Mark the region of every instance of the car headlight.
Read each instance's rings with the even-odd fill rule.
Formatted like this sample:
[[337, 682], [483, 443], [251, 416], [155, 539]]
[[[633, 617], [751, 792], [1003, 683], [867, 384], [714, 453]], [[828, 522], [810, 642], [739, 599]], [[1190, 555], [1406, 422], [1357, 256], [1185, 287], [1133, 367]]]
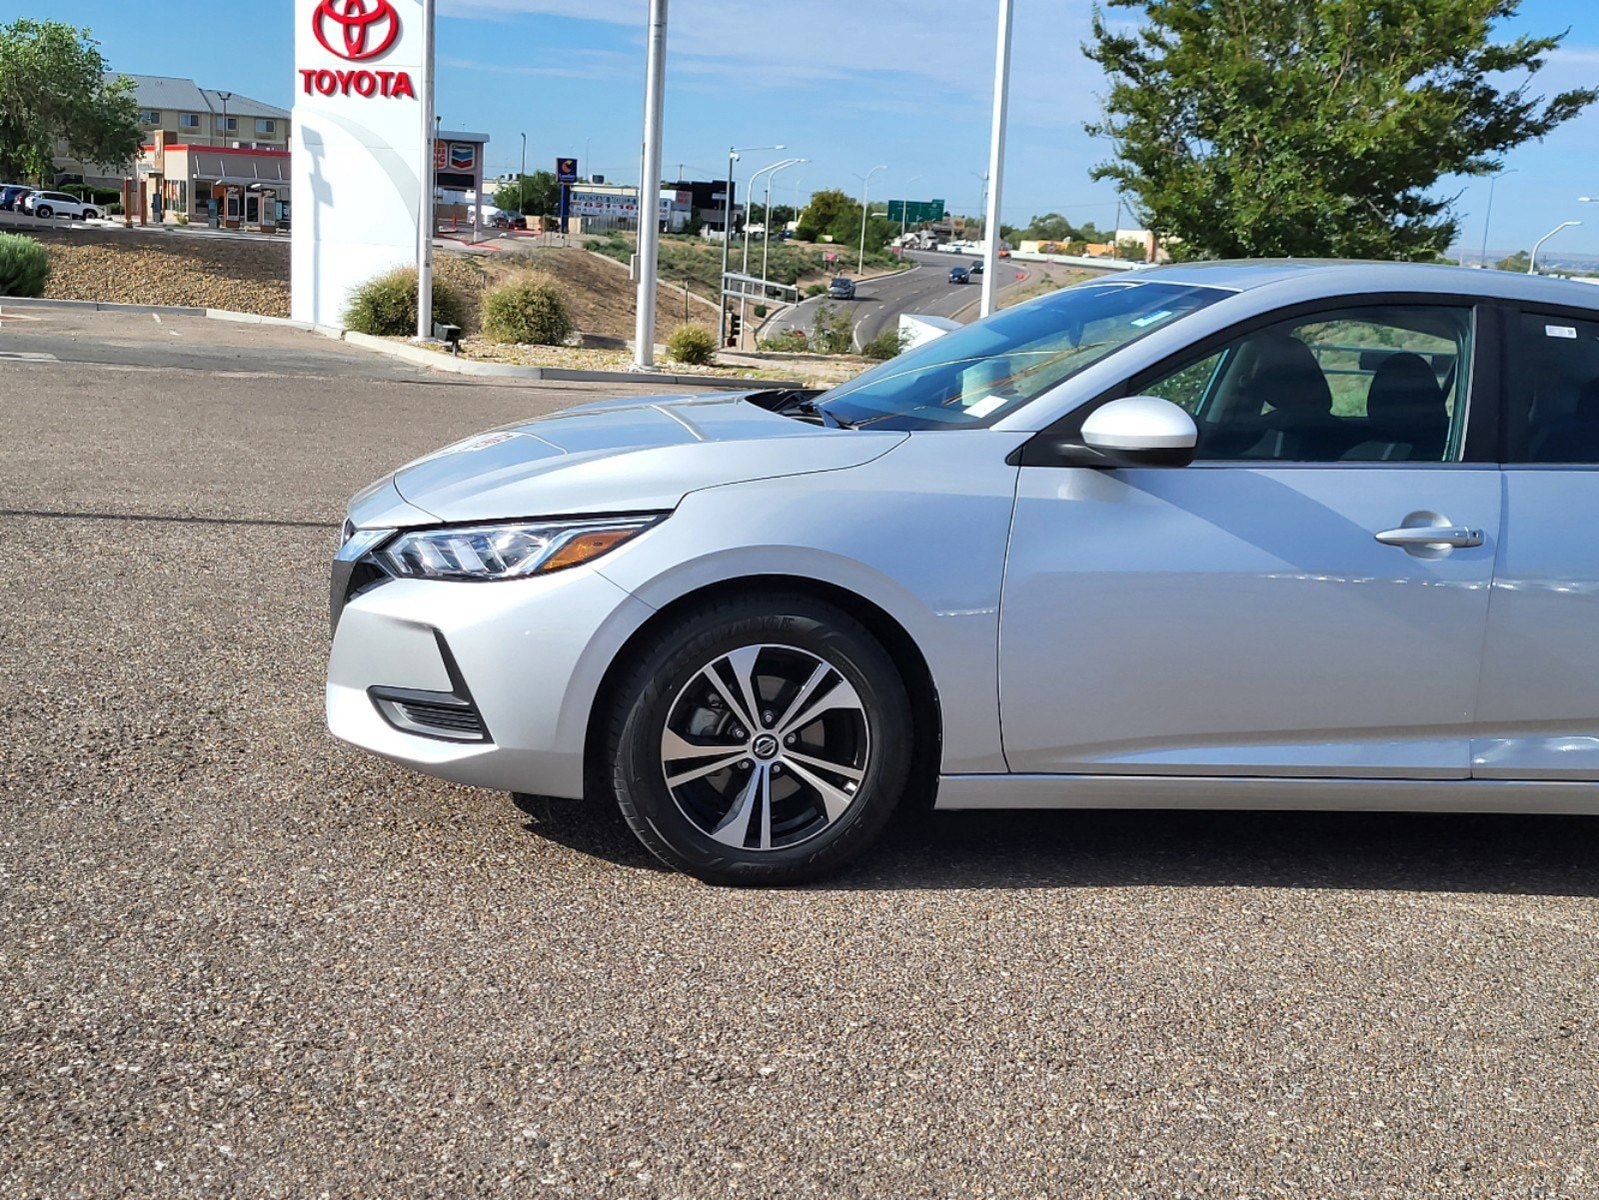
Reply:
[[642, 516], [499, 524], [407, 531], [371, 554], [370, 558], [389, 574], [401, 578], [476, 581], [516, 579], [557, 571], [594, 560], [657, 523], [664, 514]]

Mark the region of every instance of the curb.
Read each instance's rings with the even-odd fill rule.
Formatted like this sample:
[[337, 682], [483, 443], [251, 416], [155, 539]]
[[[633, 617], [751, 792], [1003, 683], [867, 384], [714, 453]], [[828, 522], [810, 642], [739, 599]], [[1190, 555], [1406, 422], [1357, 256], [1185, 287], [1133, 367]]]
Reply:
[[524, 366], [459, 359], [411, 344], [346, 330], [343, 338], [347, 343], [435, 370], [464, 375], [518, 379], [530, 381], [571, 382], [661, 383], [679, 386], [772, 390], [799, 389], [801, 382], [729, 377]]
[[269, 325], [320, 334], [366, 350], [395, 357], [429, 369], [462, 375], [518, 379], [527, 381], [649, 383], [710, 388], [776, 390], [802, 388], [801, 381], [764, 380], [752, 378], [590, 370], [547, 367], [533, 367], [462, 360], [411, 344], [288, 318], [197, 307], [127, 304], [107, 302], [0, 297], [0, 307], [34, 308], [191, 316], [237, 323]]

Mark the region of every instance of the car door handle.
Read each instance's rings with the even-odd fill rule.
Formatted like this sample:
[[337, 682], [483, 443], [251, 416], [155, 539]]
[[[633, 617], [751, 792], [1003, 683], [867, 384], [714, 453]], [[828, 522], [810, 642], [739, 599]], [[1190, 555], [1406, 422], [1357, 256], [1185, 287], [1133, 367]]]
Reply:
[[1467, 548], [1483, 546], [1484, 539], [1482, 531], [1462, 526], [1417, 526], [1391, 529], [1378, 532], [1374, 535], [1376, 540], [1386, 545], [1404, 547], [1422, 546]]

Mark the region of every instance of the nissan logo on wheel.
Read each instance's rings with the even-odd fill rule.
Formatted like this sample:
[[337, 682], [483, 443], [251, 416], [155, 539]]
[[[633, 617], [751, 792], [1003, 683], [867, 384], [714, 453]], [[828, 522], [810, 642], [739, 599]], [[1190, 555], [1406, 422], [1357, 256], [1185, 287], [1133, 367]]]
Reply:
[[[319, 43], [332, 54], [352, 62], [366, 61], [380, 56], [392, 45], [398, 35], [400, 26], [398, 15], [389, 0], [321, 0], [312, 15], [312, 30]], [[328, 37], [329, 24], [337, 26], [334, 41]]]

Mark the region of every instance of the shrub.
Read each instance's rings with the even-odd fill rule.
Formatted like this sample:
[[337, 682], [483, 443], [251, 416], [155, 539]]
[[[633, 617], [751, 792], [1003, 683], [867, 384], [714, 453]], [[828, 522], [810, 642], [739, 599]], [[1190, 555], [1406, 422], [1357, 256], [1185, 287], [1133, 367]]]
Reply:
[[483, 327], [485, 333], [492, 341], [536, 345], [560, 345], [574, 332], [565, 292], [549, 277], [537, 274], [526, 274], [512, 279], [488, 292], [483, 300]]
[[753, 306], [754, 316], [759, 319], [766, 317], [769, 310], [766, 304], [758, 303]]
[[818, 307], [814, 320], [810, 344], [814, 350], [823, 354], [849, 354], [853, 348], [853, 323], [850, 312], [824, 303]]
[[120, 201], [113, 201], [106, 205], [105, 211], [108, 216], [113, 215], [124, 215], [124, 207]]
[[902, 353], [905, 347], [905, 334], [897, 329], [892, 328], [884, 330], [864, 345], [861, 352], [865, 357], [880, 361], [891, 359]]
[[797, 241], [815, 243], [818, 238], [818, 231], [815, 227], [808, 225], [798, 225], [793, 232], [793, 240]]
[[0, 233], [0, 296], [24, 298], [38, 298], [43, 294], [50, 271], [48, 253], [38, 241], [22, 236]]
[[816, 282], [808, 285], [804, 290], [804, 296], [808, 298], [818, 296], [826, 293], [829, 287], [825, 284], [820, 282]]
[[708, 365], [714, 362], [717, 345], [716, 335], [706, 326], [696, 323], [689, 323], [677, 327], [670, 336], [667, 343], [667, 353], [673, 360], [692, 365]]
[[[378, 336], [410, 336], [416, 333], [418, 314], [417, 307], [418, 277], [415, 268], [398, 268], [365, 283], [355, 291], [344, 317], [345, 325], [353, 331]], [[435, 277], [432, 289], [433, 313], [435, 322], [460, 325], [460, 303], [453, 288]]]
[[793, 353], [807, 352], [810, 348], [809, 342], [803, 330], [790, 329], [763, 340], [760, 344], [761, 349], [774, 352]]

